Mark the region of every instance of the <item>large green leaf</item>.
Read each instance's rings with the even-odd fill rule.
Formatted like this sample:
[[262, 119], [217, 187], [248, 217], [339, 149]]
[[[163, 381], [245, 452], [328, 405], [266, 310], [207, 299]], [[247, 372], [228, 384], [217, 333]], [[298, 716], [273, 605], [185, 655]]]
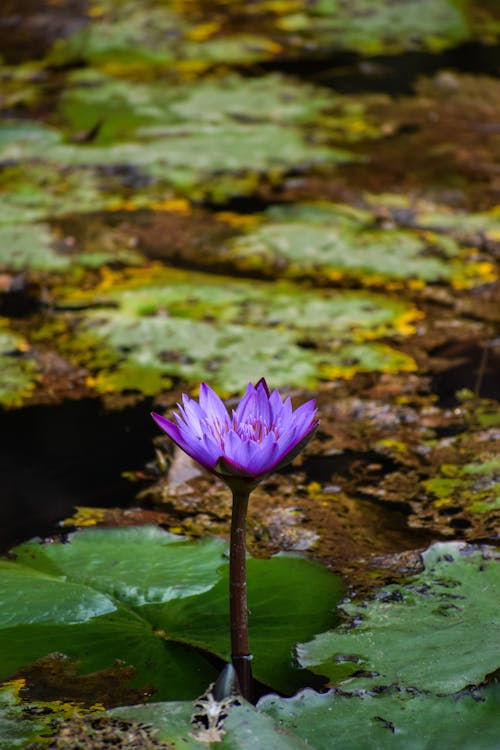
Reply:
[[[158, 732], [158, 737], [170, 743], [173, 750], [199, 750], [203, 748], [220, 748], [220, 750], [273, 750], [305, 750], [310, 746], [293, 733], [286, 730], [263, 713], [256, 711], [253, 706], [246, 704], [227, 708], [224, 704], [212, 704], [215, 713], [210, 717], [215, 725], [207, 730], [194, 727], [192, 721], [193, 714], [202, 712], [190, 702], [172, 702], [135, 706], [120, 707], [109, 712], [112, 716], [121, 716], [152, 725]], [[218, 713], [228, 717], [217, 726], [215, 719]]]
[[497, 750], [500, 727], [500, 685], [493, 684], [479, 691], [458, 696], [440, 697], [432, 695], [416, 695], [395, 690], [384, 692], [379, 695], [336, 693], [319, 694], [308, 689], [289, 699], [271, 695], [261, 698], [256, 709], [247, 704], [230, 706], [219, 703], [205, 704], [204, 710], [213, 721], [212, 730], [207, 731], [193, 725], [193, 716], [203, 714], [203, 703], [176, 702], [122, 707], [112, 710], [111, 714], [150, 724], [158, 730], [158, 737], [171, 743], [174, 749], [210, 747], [231, 750], [296, 750], [310, 748], [321, 750], [425, 750], [431, 748], [456, 748], [462, 750]]
[[380, 695], [340, 695], [333, 693], [321, 695], [307, 689], [289, 700], [267, 695], [259, 703], [259, 709], [273, 718], [280, 727], [295, 734], [316, 750], [388, 750], [392, 748], [403, 750], [427, 750], [431, 748], [456, 748], [462, 750], [496, 750], [500, 731], [500, 685], [493, 685], [473, 695], [438, 697], [431, 695], [414, 695], [396, 691], [385, 692]]
[[425, 570], [404, 584], [389, 586], [368, 602], [345, 604], [342, 608], [355, 624], [316, 636], [311, 642], [298, 645], [298, 657], [301, 664], [329, 677], [332, 684], [347, 683], [355, 688], [395, 684], [447, 694], [455, 692], [471, 684], [479, 684], [487, 674], [500, 667], [497, 645], [500, 617], [497, 604], [500, 592], [500, 564], [489, 555], [457, 543], [434, 544], [424, 555]]
[[166, 601], [173, 596], [189, 596], [213, 586], [218, 578], [217, 568], [222, 563], [225, 546], [221, 540], [212, 539], [194, 543], [185, 541], [154, 528], [143, 527], [119, 530], [89, 530], [73, 535], [71, 544], [40, 545], [32, 542], [15, 549], [16, 560], [0, 562], [1, 612], [0, 651], [2, 655], [1, 676], [5, 677], [26, 664], [55, 651], [80, 659], [82, 671], [88, 672], [111, 666], [118, 658], [137, 668], [136, 683], [151, 683], [158, 691], [158, 695], [191, 697], [214, 675], [213, 670], [204, 658], [182, 645], [168, 640], [163, 633], [156, 632], [149, 621], [142, 615], [140, 605], [145, 602]]
[[[228, 565], [224, 555], [226, 543], [214, 538], [191, 542], [151, 527], [115, 529], [95, 529], [74, 533], [67, 544], [25, 544], [13, 551], [14, 560], [0, 561], [0, 626], [1, 680], [25, 665], [52, 652], [61, 652], [80, 661], [81, 671], [88, 672], [110, 667], [117, 658], [137, 668], [134, 684], [152, 684], [158, 698], [193, 698], [214, 678], [214, 669], [199, 649], [228, 658]], [[256, 677], [288, 692], [306, 680], [302, 671], [292, 669], [293, 649], [298, 639], [304, 639], [334, 623], [334, 609], [342, 592], [342, 584], [322, 566], [294, 557], [277, 557], [267, 561], [249, 560], [251, 622]]]
[[[252, 669], [256, 678], [278, 690], [288, 693], [311, 680], [293, 664], [293, 650], [302, 633], [310, 631], [312, 623], [316, 631], [334, 618], [332, 603], [340, 599], [343, 592], [343, 584], [323, 566], [303, 558], [290, 555], [279, 555], [267, 560], [248, 560], [248, 596], [250, 639], [253, 656]], [[228, 629], [225, 625], [229, 619], [228, 600], [228, 566], [222, 572], [221, 580], [204, 595], [174, 602], [168, 607], [147, 607], [146, 614], [156, 628], [164, 629], [172, 637], [215, 652], [224, 659], [229, 660], [230, 648]]]

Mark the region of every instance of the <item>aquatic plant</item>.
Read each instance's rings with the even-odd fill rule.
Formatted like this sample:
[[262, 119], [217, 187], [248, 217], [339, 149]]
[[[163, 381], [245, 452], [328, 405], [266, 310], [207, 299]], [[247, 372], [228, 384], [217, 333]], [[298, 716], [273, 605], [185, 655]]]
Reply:
[[250, 382], [243, 397], [231, 415], [218, 395], [205, 382], [200, 385], [199, 403], [183, 393], [183, 405], [178, 404], [179, 412], [174, 412], [175, 422], [152, 412], [153, 418], [177, 445], [201, 465], [227, 483], [233, 494], [233, 503], [230, 546], [230, 617], [232, 662], [238, 676], [242, 695], [249, 700], [251, 692], [251, 676], [246, 587], [246, 517], [250, 493], [262, 479], [291, 462], [313, 435], [318, 424], [314, 399], [293, 410], [290, 398], [283, 400], [278, 390], [270, 391], [263, 377], [255, 386]]

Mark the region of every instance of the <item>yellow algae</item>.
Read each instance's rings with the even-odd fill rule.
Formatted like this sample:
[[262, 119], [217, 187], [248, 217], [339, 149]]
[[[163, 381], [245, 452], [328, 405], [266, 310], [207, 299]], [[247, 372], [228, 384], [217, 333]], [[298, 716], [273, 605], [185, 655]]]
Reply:
[[74, 515], [62, 521], [64, 526], [72, 526], [87, 527], [96, 525], [104, 520], [108, 511], [103, 508], [80, 506], [76, 506]]
[[204, 41], [215, 35], [220, 29], [220, 23], [217, 21], [210, 21], [192, 28], [185, 34], [185, 38], [191, 41]]
[[238, 227], [253, 227], [261, 221], [257, 215], [239, 214], [229, 211], [220, 211], [215, 214], [215, 218], [231, 226]]

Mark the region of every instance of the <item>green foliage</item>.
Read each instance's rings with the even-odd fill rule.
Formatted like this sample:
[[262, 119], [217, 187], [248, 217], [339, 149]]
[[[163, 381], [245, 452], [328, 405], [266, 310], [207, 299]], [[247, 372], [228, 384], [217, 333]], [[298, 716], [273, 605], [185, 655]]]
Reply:
[[58, 40], [49, 57], [50, 63], [65, 64], [82, 60], [104, 67], [112, 66], [122, 70], [177, 70], [181, 73], [197, 72], [215, 64], [246, 65], [271, 59], [283, 53], [310, 52], [311, 47], [336, 48], [368, 54], [388, 54], [417, 49], [437, 51], [472, 38], [493, 39], [498, 32], [495, 13], [484, 1], [478, 9], [474, 3], [463, 0], [400, 0], [391, 3], [374, 0], [357, 0], [349, 4], [335, 0], [323, 0], [275, 3], [231, 3], [225, 10], [226, 23], [222, 23], [213, 6], [205, 0], [196, 4], [196, 13], [190, 3], [159, 4], [151, 0], [130, 0], [118, 4], [105, 0], [99, 6], [98, 18], [69, 38]]
[[136, 83], [86, 70], [72, 75], [60, 105], [60, 114], [70, 133], [89, 130], [98, 122], [102, 123], [95, 137], [95, 143], [102, 144], [129, 138], [134, 134], [147, 134], [155, 129], [198, 124], [227, 127], [238, 122], [257, 125], [264, 123], [278, 123], [285, 126], [313, 123], [321, 111], [338, 103], [342, 106], [343, 98], [332, 95], [328, 90], [306, 85], [275, 74], [249, 79], [235, 74], [194, 82], [189, 85], [166, 85], [162, 82]]
[[310, 642], [298, 645], [298, 657], [300, 664], [328, 677], [331, 684], [349, 684], [350, 688], [396, 685], [447, 694], [458, 691], [471, 684], [479, 684], [486, 674], [493, 672], [500, 666], [495, 644], [495, 635], [500, 625], [496, 604], [499, 595], [500, 569], [498, 562], [479, 551], [474, 552], [458, 543], [438, 544], [429, 549], [424, 556], [425, 570], [404, 584], [390, 586], [369, 602], [344, 604], [341, 609], [355, 622], [338, 630], [321, 634]]
[[369, 213], [351, 211], [349, 207], [321, 204], [316, 207], [295, 205], [291, 209], [283, 208], [270, 212], [270, 220], [233, 241], [231, 247], [231, 258], [245, 270], [281, 268], [284, 274], [294, 277], [317, 276], [335, 279], [343, 275], [364, 279], [422, 279], [429, 282], [447, 280], [467, 270], [464, 264], [449, 262], [459, 257], [459, 246], [451, 238], [440, 235], [396, 228], [384, 229], [374, 227], [374, 217]]
[[[174, 702], [118, 708], [109, 713], [113, 716], [129, 716], [135, 720], [148, 723], [158, 729], [158, 737], [170, 743], [173, 750], [200, 750], [204, 748], [218, 748], [224, 750], [304, 750], [309, 746], [296, 735], [284, 730], [275, 722], [249, 704], [228, 707], [223, 704], [212, 704], [213, 712], [210, 717], [212, 725], [208, 730], [193, 726], [192, 720], [193, 714], [204, 712], [191, 703], [183, 702]], [[215, 726], [219, 714], [221, 718], [219, 726]]]
[[35, 269], [55, 271], [60, 271], [68, 268], [70, 263], [68, 258], [57, 253], [54, 248], [55, 240], [48, 225], [44, 224], [12, 224], [0, 225], [0, 268], [14, 270]]
[[[99, 300], [101, 309], [86, 312], [75, 333], [64, 344], [65, 351], [80, 364], [85, 364], [92, 372], [92, 385], [101, 392], [130, 389], [153, 395], [171, 384], [171, 377], [180, 377], [193, 383], [208, 379], [226, 393], [235, 392], [264, 374], [275, 384], [311, 386], [318, 378], [349, 377], [360, 371], [414, 370], [413, 359], [388, 346], [370, 341], [391, 334], [406, 334], [412, 331], [412, 321], [420, 315], [412, 306], [383, 296], [366, 292], [304, 290], [290, 284], [240, 281], [223, 277], [167, 271], [142, 282], [130, 275], [128, 284], [119, 281], [89, 294], [70, 294], [65, 305]], [[107, 309], [101, 306], [104, 301], [111, 303]]]
[[355, 695], [330, 693], [322, 696], [309, 690], [287, 700], [268, 695], [259, 702], [259, 709], [273, 718], [277, 726], [298, 736], [315, 750], [370, 750], [376, 749], [424, 750], [428, 748], [460, 748], [464, 750], [494, 750], [497, 746], [500, 729], [500, 685], [492, 685], [476, 693], [445, 697], [438, 697], [426, 694], [418, 695], [392, 690], [377, 695], [363, 694]]
[[0, 223], [25, 223], [73, 212], [93, 211], [102, 208], [109, 199], [100, 189], [96, 175], [87, 169], [75, 170], [65, 169], [55, 164], [32, 164], [28, 171], [21, 166], [6, 168], [0, 174]]
[[353, 49], [365, 54], [395, 53], [407, 49], [426, 47], [435, 51], [467, 39], [470, 33], [463, 9], [463, 2], [450, 0], [400, 0], [390, 3], [377, 0], [356, 0], [346, 5], [338, 0], [318, 0], [314, 6], [315, 12], [324, 15], [325, 19], [320, 28], [325, 36], [327, 32], [338, 46], [348, 49]]
[[492, 684], [480, 690], [458, 696], [439, 697], [427, 694], [417, 695], [390, 689], [380, 694], [318, 693], [306, 689], [290, 699], [269, 695], [260, 700], [256, 709], [247, 704], [234, 706], [212, 703], [212, 720], [221, 719], [216, 727], [206, 730], [193, 727], [192, 716], [203, 714], [202, 703], [180, 702], [121, 707], [110, 712], [112, 716], [122, 716], [150, 724], [158, 729], [158, 737], [171, 743], [174, 749], [187, 748], [191, 750], [206, 747], [234, 750], [267, 750], [272, 747], [281, 750], [332, 750], [425, 750], [430, 747], [459, 748], [466, 750], [496, 750], [498, 744], [500, 695], [499, 684]]
[[423, 482], [425, 488], [436, 497], [436, 505], [441, 508], [447, 505], [457, 504], [472, 512], [482, 513], [496, 510], [500, 508], [500, 458], [487, 454], [478, 456], [477, 461], [462, 465], [450, 464], [442, 465], [438, 475]]
[[[228, 659], [228, 565], [224, 556], [225, 542], [212, 538], [191, 542], [151, 527], [87, 530], [73, 534], [69, 544], [25, 544], [13, 551], [14, 560], [0, 561], [1, 589], [0, 649], [3, 655], [0, 678], [6, 678], [21, 667], [52, 652], [61, 652], [78, 660], [83, 673], [110, 667], [117, 658], [136, 668], [135, 685], [152, 684], [157, 698], [193, 698], [214, 678], [214, 669], [202, 650]], [[333, 622], [333, 609], [342, 594], [342, 583], [322, 566], [293, 556], [279, 556], [267, 561], [249, 560], [249, 593], [255, 672], [258, 679], [287, 692], [304, 683], [303, 673], [291, 667], [291, 654], [297, 638], [309, 637]]]
[[14, 683], [0, 686], [0, 750], [14, 750], [25, 747], [28, 743], [37, 741], [46, 728], [47, 718], [42, 716], [30, 718], [24, 711], [23, 706], [19, 704], [18, 692], [19, 686]]

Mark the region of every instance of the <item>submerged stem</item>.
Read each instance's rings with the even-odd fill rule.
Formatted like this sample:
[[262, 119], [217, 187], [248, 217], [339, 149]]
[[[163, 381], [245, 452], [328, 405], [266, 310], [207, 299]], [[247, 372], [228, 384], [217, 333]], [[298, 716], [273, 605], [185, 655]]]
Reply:
[[242, 696], [247, 700], [251, 700], [252, 675], [251, 670], [251, 656], [249, 650], [246, 570], [246, 520], [248, 503], [250, 492], [247, 488], [232, 488], [233, 494], [233, 503], [231, 527], [230, 552], [230, 613], [231, 647], [232, 662], [237, 674]]

